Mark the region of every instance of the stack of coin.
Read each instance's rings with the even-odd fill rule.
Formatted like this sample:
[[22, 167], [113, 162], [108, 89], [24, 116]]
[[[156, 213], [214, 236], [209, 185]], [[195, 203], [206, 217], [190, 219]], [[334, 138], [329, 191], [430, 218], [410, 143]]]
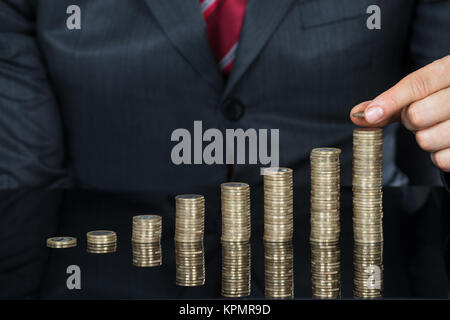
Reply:
[[293, 234], [293, 174], [292, 169], [286, 168], [268, 168], [264, 170], [264, 241], [275, 242], [287, 242], [292, 240]]
[[383, 296], [383, 233], [382, 220], [383, 216], [382, 199], [382, 154], [383, 136], [382, 129], [376, 128], [360, 128], [354, 130], [353, 143], [353, 220], [354, 242], [354, 296], [357, 298], [378, 298]]
[[87, 233], [87, 252], [92, 253], [111, 253], [116, 251], [117, 247], [117, 236], [114, 231], [100, 230], [92, 231]]
[[204, 247], [203, 249], [204, 226], [205, 200], [202, 195], [180, 195], [175, 198], [176, 202], [176, 221], [175, 234], [176, 268], [176, 284], [180, 286], [196, 286], [203, 285], [205, 280]]
[[223, 183], [221, 187], [222, 215], [222, 295], [225, 297], [244, 297], [250, 295], [250, 288], [251, 276], [250, 272], [251, 264], [251, 249], [249, 241], [251, 233], [250, 216], [250, 188], [248, 184], [242, 183]]
[[334, 148], [319, 148], [312, 150], [310, 157], [311, 163], [311, 214], [310, 218], [311, 228], [310, 238], [311, 254], [312, 294], [313, 298], [331, 299], [340, 297], [340, 251], [339, 247], [340, 227], [340, 168], [339, 157], [342, 150]]
[[132, 239], [133, 259], [133, 265], [140, 267], [150, 267], [162, 265], [161, 243], [162, 223], [162, 217], [157, 215], [141, 215], [133, 217]]
[[293, 249], [292, 245], [293, 231], [293, 173], [292, 169], [286, 168], [268, 168], [263, 171], [264, 175], [264, 237], [265, 259], [265, 294], [267, 298], [292, 298], [294, 293], [293, 260]]
[[69, 248], [76, 247], [77, 245], [77, 239], [73, 237], [53, 237], [47, 239], [47, 247], [51, 248], [55, 248], [59, 249], [64, 248]]
[[264, 244], [265, 268], [265, 294], [266, 298], [275, 299], [289, 299], [294, 297], [294, 284], [293, 261], [293, 248], [292, 241], [284, 242], [269, 242], [265, 241]]
[[237, 242], [245, 242], [250, 240], [251, 231], [250, 218], [250, 188], [248, 184], [242, 183], [223, 183], [221, 187], [222, 217], [222, 232], [221, 241]]

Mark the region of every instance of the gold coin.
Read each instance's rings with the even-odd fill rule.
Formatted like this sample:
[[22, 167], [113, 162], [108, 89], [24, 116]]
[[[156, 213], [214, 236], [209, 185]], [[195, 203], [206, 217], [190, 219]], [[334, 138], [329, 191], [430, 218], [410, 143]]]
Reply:
[[77, 245], [77, 239], [73, 237], [61, 236], [63, 237], [56, 237], [48, 238], [46, 242], [47, 243], [47, 247], [52, 248], [69, 248], [76, 247]]

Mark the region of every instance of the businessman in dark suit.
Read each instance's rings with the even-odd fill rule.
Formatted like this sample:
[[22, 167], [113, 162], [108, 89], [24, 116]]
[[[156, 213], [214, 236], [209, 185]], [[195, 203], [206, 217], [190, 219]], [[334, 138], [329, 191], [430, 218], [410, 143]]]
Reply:
[[[433, 162], [445, 173], [450, 170], [450, 1], [446, 0], [231, 0], [224, 1], [194, 0], [1, 0], [0, 5], [0, 189], [11, 189], [29, 186], [56, 186], [69, 184], [84, 187], [113, 190], [180, 192], [196, 191], [196, 187], [217, 186], [231, 173], [226, 165], [177, 165], [171, 162], [171, 133], [178, 128], [191, 129], [195, 120], [201, 120], [204, 128], [280, 128], [280, 165], [295, 168], [297, 182], [306, 184], [309, 175], [308, 156], [312, 147], [337, 146], [343, 150], [341, 159], [343, 184], [351, 184], [352, 132], [354, 126], [348, 116], [351, 107], [356, 105], [352, 112], [365, 111], [366, 120], [351, 118], [359, 126], [383, 126], [400, 119], [407, 128], [415, 132], [419, 146], [431, 153]], [[384, 129], [384, 185], [405, 185], [406, 179], [395, 163], [397, 124], [390, 124]], [[258, 166], [236, 165], [230, 178], [255, 183], [261, 181]], [[367, 28], [367, 8], [375, 4], [380, 10], [381, 28]]]

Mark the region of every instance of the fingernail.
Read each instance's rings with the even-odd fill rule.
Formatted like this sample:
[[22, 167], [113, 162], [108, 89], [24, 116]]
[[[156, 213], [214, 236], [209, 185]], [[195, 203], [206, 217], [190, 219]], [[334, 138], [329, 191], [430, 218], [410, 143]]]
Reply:
[[376, 123], [383, 119], [382, 118], [384, 113], [384, 112], [382, 108], [378, 106], [370, 106], [365, 112], [365, 119], [370, 123]]

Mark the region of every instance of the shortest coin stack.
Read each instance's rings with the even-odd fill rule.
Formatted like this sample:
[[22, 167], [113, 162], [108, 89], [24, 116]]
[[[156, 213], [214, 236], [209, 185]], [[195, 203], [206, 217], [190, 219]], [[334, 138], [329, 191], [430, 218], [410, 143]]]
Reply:
[[64, 248], [69, 248], [76, 247], [77, 245], [77, 239], [73, 237], [53, 237], [47, 239], [47, 247], [51, 248], [55, 248], [59, 249]]
[[162, 265], [161, 243], [162, 225], [162, 217], [157, 215], [141, 215], [133, 217], [132, 243], [133, 255], [133, 265], [140, 267], [150, 267]]
[[92, 253], [98, 253], [98, 254], [115, 252], [117, 248], [117, 236], [114, 231], [100, 230], [92, 231], [87, 233], [87, 252]]
[[293, 246], [292, 241], [281, 243], [283, 242], [269, 242], [265, 241], [264, 244], [265, 268], [265, 297], [271, 299], [289, 299], [294, 297], [294, 284], [293, 261]]

